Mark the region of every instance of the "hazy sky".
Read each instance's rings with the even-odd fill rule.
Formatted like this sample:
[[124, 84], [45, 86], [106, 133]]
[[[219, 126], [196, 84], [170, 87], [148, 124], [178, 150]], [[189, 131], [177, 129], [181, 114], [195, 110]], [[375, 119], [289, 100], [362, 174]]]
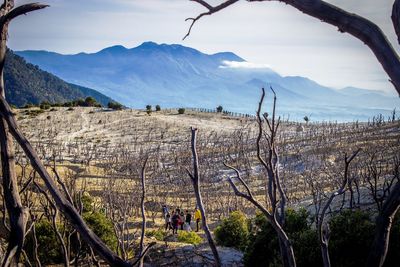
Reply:
[[[42, 3], [51, 4], [50, 8], [23, 16], [12, 22], [10, 30], [9, 46], [15, 50], [45, 50], [63, 53], [95, 52], [111, 45], [121, 44], [129, 48], [134, 47], [145, 41], [154, 41], [160, 43], [177, 43], [192, 47], [206, 53], [212, 53], [230, 50], [253, 64], [268, 65], [280, 74], [306, 76], [324, 85], [340, 88], [346, 86], [355, 86], [370, 89], [384, 90], [394, 95], [395, 91], [375, 57], [363, 43], [349, 35], [340, 33], [333, 27], [301, 13], [290, 6], [277, 2], [250, 3], [242, 1], [214, 15], [203, 17], [194, 27], [191, 35], [185, 41], [181, 41], [189, 26], [189, 22], [184, 22], [185, 18], [195, 16], [205, 9], [196, 3], [186, 0], [43, 0]], [[390, 17], [393, 0], [329, 0], [328, 2], [335, 4], [349, 11], [365, 16], [380, 25], [397, 50], [400, 51], [391, 22]], [[17, 5], [31, 1], [16, 0]], [[213, 4], [223, 1], [211, 0]]]

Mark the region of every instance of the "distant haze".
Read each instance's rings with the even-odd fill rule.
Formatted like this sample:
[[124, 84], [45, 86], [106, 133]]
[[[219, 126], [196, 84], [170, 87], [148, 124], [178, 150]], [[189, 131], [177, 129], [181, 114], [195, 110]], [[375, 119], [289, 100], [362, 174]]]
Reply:
[[[88, 0], [83, 1], [73, 0], [45, 0], [40, 2], [51, 4], [50, 8], [18, 18], [11, 26], [9, 45], [13, 50], [45, 50], [63, 53], [94, 52], [111, 45], [120, 44], [126, 47], [134, 47], [147, 40], [163, 43], [180, 43], [210, 54], [222, 51], [231, 51], [243, 57], [253, 66], [269, 66], [282, 75], [296, 75], [308, 77], [324, 85], [336, 88], [351, 86], [384, 91], [394, 96], [395, 92], [386, 75], [373, 55], [365, 45], [347, 34], [341, 34], [333, 27], [301, 13], [293, 8], [278, 2], [249, 3], [242, 1], [214, 15], [205, 17], [196, 24], [187, 40], [181, 41], [189, 26], [184, 18], [195, 16], [205, 9], [197, 4], [186, 0]], [[399, 50], [390, 19], [392, 0], [328, 0], [345, 9], [367, 17], [381, 26], [398, 51]], [[20, 4], [28, 2], [24, 0], [16, 3]], [[212, 0], [212, 5], [220, 2]]]

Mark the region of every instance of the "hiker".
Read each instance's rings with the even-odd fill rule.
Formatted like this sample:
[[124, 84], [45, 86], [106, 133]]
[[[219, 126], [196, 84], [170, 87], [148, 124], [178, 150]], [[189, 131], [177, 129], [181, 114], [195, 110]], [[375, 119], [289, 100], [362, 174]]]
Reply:
[[193, 231], [192, 230], [190, 224], [189, 225], [186, 221], [183, 226], [184, 227], [183, 230], [187, 232]]
[[180, 217], [178, 213], [174, 211], [173, 210], [171, 219], [173, 234], [176, 234], [178, 229], [179, 221], [179, 217]]
[[190, 214], [188, 210], [186, 210], [185, 225], [186, 229], [184, 230], [189, 231], [191, 231], [191, 221], [192, 217], [191, 212]]
[[180, 230], [184, 230], [185, 216], [183, 210], [180, 214]]
[[164, 218], [168, 215], [166, 214], [169, 214], [169, 210], [167, 206], [165, 204], [163, 205], [162, 206], [162, 210], [163, 216]]
[[200, 231], [199, 230], [199, 224], [201, 220], [202, 217], [201, 214], [200, 210], [196, 207], [195, 211], [194, 212], [194, 218], [196, 222], [196, 232]]
[[171, 216], [168, 212], [168, 214], [166, 214], [165, 219], [165, 230], [168, 230], [173, 229], [171, 223]]

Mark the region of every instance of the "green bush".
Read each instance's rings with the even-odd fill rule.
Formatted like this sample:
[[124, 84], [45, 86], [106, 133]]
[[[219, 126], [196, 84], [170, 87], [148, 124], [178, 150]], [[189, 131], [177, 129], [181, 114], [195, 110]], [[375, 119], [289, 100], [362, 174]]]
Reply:
[[83, 216], [84, 219], [89, 226], [100, 239], [102, 239], [105, 244], [112, 248], [116, 247], [117, 241], [117, 240], [114, 233], [113, 226], [112, 222], [102, 213], [98, 212], [93, 212], [91, 213], [85, 213]]
[[[38, 255], [40, 260], [42, 264], [56, 264], [62, 262], [63, 258], [61, 247], [57, 238], [51, 222], [47, 220], [43, 219], [35, 224], [36, 233], [38, 244]], [[33, 258], [34, 244], [32, 233], [28, 237], [26, 241], [26, 250], [29, 255]]]
[[25, 113], [27, 115], [34, 117], [45, 112], [44, 110], [38, 109], [40, 110], [35, 109], [33, 110], [26, 110]]
[[77, 107], [82, 107], [86, 105], [85, 101], [82, 99], [77, 99], [73, 101], [73, 105]]
[[90, 107], [98, 107], [99, 105], [102, 106], [92, 97], [87, 97], [85, 100], [85, 101], [84, 105]]
[[[329, 250], [332, 266], [350, 267], [361, 266], [365, 265], [374, 236], [375, 226], [375, 222], [373, 217], [369, 212], [357, 210], [346, 210], [327, 219], [329, 223], [331, 234], [329, 245]], [[304, 210], [294, 211], [289, 209], [286, 214], [286, 224], [284, 228], [289, 237], [292, 242], [296, 258], [297, 266], [322, 266], [322, 262], [320, 246], [317, 233], [308, 213]], [[281, 259], [278, 240], [275, 232], [264, 216], [259, 214], [251, 222], [251, 229], [249, 237], [248, 245], [245, 250], [244, 259], [245, 266], [270, 266], [281, 265]], [[400, 261], [400, 224], [400, 214], [395, 219], [392, 228], [388, 253], [384, 266], [386, 267], [397, 266]]]
[[332, 217], [329, 223], [331, 231], [331, 236], [329, 245], [331, 262], [333, 266], [341, 266], [345, 267], [350, 266], [365, 266], [366, 261], [373, 238], [375, 225], [371, 218], [371, 216], [368, 212], [357, 210], [346, 210]]
[[179, 108], [178, 110], [178, 114], [184, 114], [185, 113], [185, 109], [183, 108]]
[[216, 228], [214, 232], [216, 241], [219, 245], [229, 247], [233, 247], [239, 249], [244, 250], [247, 244], [248, 234], [249, 234], [248, 223], [246, 216], [240, 211], [236, 211], [231, 213], [229, 217], [223, 220], [221, 224]]
[[108, 106], [108, 108], [115, 110], [122, 110], [123, 106], [119, 103], [115, 102], [109, 102], [107, 106]]
[[28, 103], [22, 107], [25, 109], [32, 108], [32, 107], [36, 107], [37, 106], [30, 103]]
[[[294, 252], [298, 266], [321, 266], [322, 262], [318, 238], [315, 229], [310, 228], [312, 224], [308, 213], [304, 208], [297, 211], [289, 209], [286, 212], [286, 224], [284, 228], [290, 239], [293, 243]], [[267, 220], [262, 214], [258, 214], [250, 223], [250, 231], [248, 245], [245, 250], [244, 259], [245, 266], [272, 266], [281, 265], [281, 256], [277, 236], [275, 231]]]
[[82, 195], [80, 201], [82, 202], [82, 206], [84, 214], [85, 213], [94, 211], [93, 210], [93, 205], [94, 201], [92, 197], [87, 193], [83, 194]]
[[49, 102], [45, 101], [41, 102], [43, 103], [40, 103], [39, 107], [41, 108], [39, 109], [46, 110], [51, 108], [51, 104]]
[[216, 109], [217, 112], [220, 113], [223, 111], [223, 108], [220, 104]]
[[245, 266], [270, 266], [274, 261], [280, 257], [279, 251], [278, 244], [275, 232], [266, 219], [262, 214], [257, 214], [256, 217], [251, 220], [250, 226], [251, 230], [249, 236], [248, 245], [246, 248], [244, 255], [244, 262]]
[[191, 244], [196, 245], [200, 244], [202, 242], [202, 238], [196, 233], [195, 232], [179, 231], [178, 234], [178, 241], [180, 242], [187, 243]]
[[157, 112], [161, 111], [161, 109], [160, 105], [156, 105], [156, 107], [155, 107]]
[[167, 235], [166, 231], [165, 231], [162, 229], [159, 229], [155, 230], [147, 230], [145, 233], [146, 237], [153, 237], [157, 240], [159, 241], [163, 241]]

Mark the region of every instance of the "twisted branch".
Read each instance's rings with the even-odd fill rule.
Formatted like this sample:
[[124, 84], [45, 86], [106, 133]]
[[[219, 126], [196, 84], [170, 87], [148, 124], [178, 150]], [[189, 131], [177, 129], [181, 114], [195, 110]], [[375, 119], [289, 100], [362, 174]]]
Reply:
[[183, 38], [184, 41], [190, 34], [192, 29], [192, 28], [197, 21], [202, 17], [208, 15], [210, 15], [219, 11], [237, 2], [239, 0], [228, 0], [214, 7], [209, 4], [205, 1], [201, 0], [189, 0], [195, 2], [196, 2], [208, 9], [208, 11], [200, 14], [196, 17], [191, 17], [184, 20], [187, 21], [192, 21], [187, 33]]

